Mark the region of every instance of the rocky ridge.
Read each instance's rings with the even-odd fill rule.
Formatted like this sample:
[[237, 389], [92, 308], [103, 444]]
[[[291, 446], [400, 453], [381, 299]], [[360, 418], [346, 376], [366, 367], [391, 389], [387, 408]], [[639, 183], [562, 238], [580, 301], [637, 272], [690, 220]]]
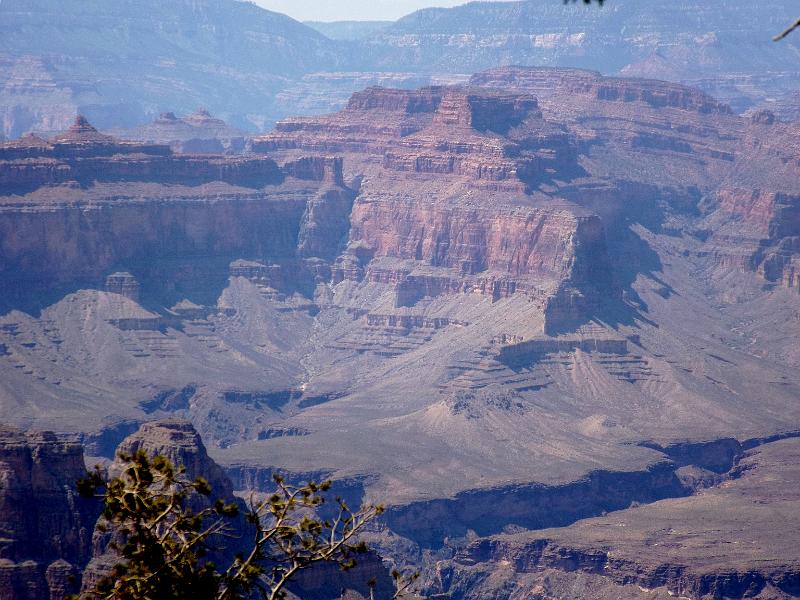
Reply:
[[187, 116], [179, 118], [172, 112], [161, 113], [155, 120], [148, 124], [134, 129], [114, 129], [109, 132], [118, 139], [140, 142], [162, 144], [168, 144], [174, 152], [185, 154], [208, 154], [241, 153], [245, 150], [248, 133], [229, 126], [224, 120], [213, 117], [208, 110], [201, 108]]
[[[116, 556], [108, 550], [109, 534], [95, 528], [101, 509], [100, 501], [81, 498], [77, 493], [76, 483], [86, 475], [83, 448], [77, 440], [68, 440], [49, 432], [23, 432], [5, 427], [0, 432], [0, 468], [3, 484], [0, 488], [0, 532], [0, 596], [5, 600], [61, 599], [68, 594], [89, 590], [98, 577], [114, 564]], [[116, 451], [127, 453], [143, 450], [151, 456], [164, 455], [176, 465], [186, 467], [186, 478], [205, 477], [211, 485], [214, 497], [240, 503], [242, 510], [246, 510], [245, 504], [234, 496], [231, 482], [222, 468], [209, 458], [200, 437], [189, 422], [173, 419], [148, 423], [123, 441]], [[368, 595], [367, 581], [374, 577], [382, 594], [391, 588], [391, 581], [385, 567], [373, 552], [364, 556], [358, 567], [345, 574], [333, 565], [322, 565], [298, 576], [289, 589], [300, 597], [321, 600], [337, 598], [346, 592], [350, 598], [363, 598]], [[232, 559], [238, 539], [251, 539], [242, 518], [231, 524], [233, 536], [224, 539], [225, 557]], [[118, 458], [108, 466], [108, 476], [113, 477], [119, 474], [122, 463]], [[208, 499], [197, 496], [188, 500], [195, 510], [201, 510]]]
[[[0, 134], [12, 139], [32, 131], [56, 131], [67, 127], [75, 111], [86, 114], [103, 128], [137, 128], [168, 111], [187, 113], [204, 104], [238, 129], [263, 132], [286, 115], [324, 113], [341, 108], [352, 92], [370, 85], [413, 87], [437, 82], [462, 81], [469, 72], [511, 64], [583, 67], [624, 75], [668, 80], [697, 86], [731, 103], [738, 113], [793, 94], [797, 85], [796, 40], [773, 44], [770, 38], [797, 17], [790, 6], [779, 0], [751, 4], [692, 0], [678, 16], [656, 0], [621, 0], [607, 11], [543, 0], [422, 10], [355, 39], [332, 39], [307, 26], [254, 5], [230, 0], [179, 1], [166, 5], [150, 0], [137, 0], [116, 8], [97, 2], [39, 0], [35, 3], [6, 0], [0, 8]], [[333, 25], [325, 30], [334, 38], [342, 37]], [[142, 61], [132, 60], [144, 50]]]

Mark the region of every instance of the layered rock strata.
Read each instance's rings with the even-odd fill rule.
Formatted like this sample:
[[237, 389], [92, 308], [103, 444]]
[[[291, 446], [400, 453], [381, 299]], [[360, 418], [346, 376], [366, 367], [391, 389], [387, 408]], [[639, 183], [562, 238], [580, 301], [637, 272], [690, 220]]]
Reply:
[[[569, 69], [537, 69], [515, 67], [492, 70], [472, 76], [471, 85], [510, 88], [536, 95], [545, 117], [571, 123], [588, 157], [583, 162], [590, 174], [603, 178], [613, 177], [626, 194], [630, 185], [658, 185], [671, 188], [686, 196], [684, 211], [706, 213], [706, 222], [697, 226], [707, 246], [703, 251], [716, 257], [721, 267], [731, 266], [756, 271], [768, 281], [791, 288], [796, 287], [797, 254], [796, 199], [800, 179], [796, 124], [778, 122], [772, 112], [761, 110], [746, 118], [732, 114], [730, 108], [696, 89], [656, 81], [608, 78], [592, 72]], [[592, 198], [598, 193], [595, 184], [583, 185], [566, 195], [598, 211], [608, 219], [613, 201]], [[602, 158], [593, 151], [593, 146], [604, 149]]]
[[[208, 270], [220, 262], [223, 276], [229, 261], [240, 257], [293, 259], [297, 255], [333, 259], [347, 230], [352, 194], [343, 184], [341, 160], [312, 157], [288, 162], [282, 167], [267, 157], [190, 156], [173, 154], [169, 147], [117, 141], [101, 134], [80, 117], [70, 131], [51, 142], [28, 138], [0, 146], [0, 171], [5, 195], [0, 207], [0, 276], [12, 295], [22, 295], [37, 287], [93, 284], [121, 265], [134, 271], [141, 278], [159, 277], [157, 259], [208, 261]], [[47, 232], [47, 242], [43, 244], [39, 232]], [[111, 290], [125, 293], [113, 282]], [[187, 277], [198, 277], [196, 269]]]
[[[274, 133], [253, 141], [254, 155], [235, 157], [164, 154], [158, 161], [264, 165], [280, 179], [264, 186], [245, 177], [228, 183], [212, 167], [201, 168], [202, 178], [177, 184], [135, 179], [41, 188], [1, 199], [9, 222], [2, 239], [19, 258], [8, 287], [20, 298], [38, 297], [36, 281], [64, 286], [34, 308], [0, 316], [0, 409], [9, 421], [84, 431], [97, 452], [110, 456], [117, 441], [142, 421], [169, 416], [189, 418], [206, 439], [211, 456], [235, 470], [237, 487], [265, 487], [274, 471], [345, 480], [353, 498], [386, 502], [405, 538], [393, 543], [430, 553], [476, 529], [489, 536], [515, 524], [556, 524], [681, 492], [685, 485], [668, 464], [677, 442], [771, 437], [798, 428], [797, 293], [777, 283], [790, 279], [797, 177], [793, 127], [763, 114], [740, 118], [698, 91], [650, 81], [608, 80], [572, 70], [505, 69], [505, 89], [441, 86], [415, 90], [365, 89], [339, 114], [283, 121]], [[107, 275], [127, 271], [141, 284], [138, 303], [123, 284], [101, 292]], [[577, 505], [576, 510], [550, 511], [560, 496]], [[508, 506], [511, 519], [487, 518], [497, 505]], [[39, 163], [56, 142], [28, 140], [40, 149]], [[52, 236], [62, 252], [40, 244]], [[528, 78], [548, 81], [526, 90]], [[12, 308], [28, 307], [4, 294]], [[697, 471], [698, 481], [717, 477]]]
[[[613, 288], [603, 265], [605, 245], [603, 226], [596, 217], [564, 202], [560, 206], [531, 193], [531, 188], [553, 178], [571, 178], [579, 169], [573, 140], [562, 128], [544, 120], [534, 96], [465, 88], [432, 87], [414, 91], [373, 88], [354, 95], [344, 112], [326, 117], [281, 121], [274, 133], [253, 140], [253, 150], [292, 155], [299, 151], [334, 151], [346, 154], [348, 166], [380, 177], [379, 187], [363, 181], [351, 218], [348, 251], [334, 270], [334, 280], [380, 280], [379, 260], [387, 258], [409, 262], [394, 273], [406, 272], [395, 280], [398, 306], [412, 305], [420, 298], [480, 288], [496, 299], [527, 290], [531, 296], [550, 296], [551, 321], [570, 322], [598, 307], [598, 288]], [[434, 268], [425, 276], [411, 275], [415, 264]], [[450, 191], [433, 183], [433, 179], [453, 182]], [[492, 205], [480, 199], [491, 193]], [[425, 202], [417, 198], [424, 189]]]
[[91, 533], [100, 510], [99, 502], [78, 497], [76, 482], [85, 475], [83, 449], [78, 441], [61, 438], [50, 432], [30, 433], [4, 427], [0, 431], [0, 499], [0, 596], [6, 600], [55, 599], [75, 592], [80, 584], [80, 572], [91, 557]]

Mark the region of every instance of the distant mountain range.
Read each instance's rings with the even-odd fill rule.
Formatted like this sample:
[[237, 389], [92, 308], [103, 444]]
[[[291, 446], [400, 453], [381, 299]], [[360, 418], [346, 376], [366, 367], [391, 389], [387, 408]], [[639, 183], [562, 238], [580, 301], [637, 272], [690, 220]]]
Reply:
[[778, 46], [771, 41], [772, 36], [799, 16], [797, 3], [780, 0], [754, 2], [715, 0], [691, 0], [677, 4], [654, 0], [609, 0], [602, 9], [588, 8], [581, 3], [564, 4], [553, 0], [526, 0], [517, 2], [473, 2], [451, 9], [434, 8], [418, 11], [400, 20], [371, 39], [370, 44], [380, 55], [377, 60], [388, 67], [413, 65], [438, 71], [452, 69], [475, 71], [503, 64], [537, 63], [543, 65], [573, 66], [613, 73], [659, 56], [673, 69], [663, 74], [686, 77], [713, 76], [723, 72], [757, 72], [766, 70], [797, 69], [796, 46]]
[[318, 32], [282, 14], [267, 11], [249, 3], [230, 0], [65, 0], [6, 0], [0, 4], [0, 110], [6, 134], [15, 136], [30, 128], [55, 129], [69, 121], [76, 111], [84, 112], [102, 126], [130, 126], [145, 122], [166, 109], [184, 113], [205, 105], [238, 126], [259, 129], [272, 118], [271, 99], [288, 81], [305, 73], [338, 68], [343, 59], [336, 44]]
[[374, 35], [381, 30], [389, 28], [393, 22], [389, 21], [340, 21], [332, 22], [308, 21], [304, 23], [323, 34], [327, 37], [333, 40], [362, 40]]
[[165, 111], [187, 113], [203, 105], [238, 128], [263, 131], [277, 119], [295, 113], [329, 111], [340, 108], [352, 92], [368, 83], [413, 76], [415, 86], [421, 77], [435, 80], [510, 64], [571, 66], [692, 83], [732, 103], [740, 112], [769, 98], [781, 98], [798, 87], [797, 38], [775, 45], [770, 37], [797, 16], [797, 7], [786, 0], [765, 0], [757, 3], [688, 0], [679, 7], [656, 0], [610, 0], [602, 9], [552, 0], [527, 0], [519, 2], [474, 2], [457, 8], [420, 10], [392, 24], [340, 22], [305, 25], [247, 2], [214, 0], [5, 0], [0, 5], [0, 133], [12, 138], [30, 130], [51, 130], [65, 127], [81, 111], [102, 127], [137, 126]]

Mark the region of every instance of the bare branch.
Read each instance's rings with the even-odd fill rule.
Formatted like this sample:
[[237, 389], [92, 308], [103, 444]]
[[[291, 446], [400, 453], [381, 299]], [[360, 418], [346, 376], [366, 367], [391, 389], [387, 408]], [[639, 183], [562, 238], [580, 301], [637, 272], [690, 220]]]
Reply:
[[784, 31], [778, 35], [773, 38], [773, 41], [781, 41], [797, 29], [800, 28], [800, 19], [799, 19]]

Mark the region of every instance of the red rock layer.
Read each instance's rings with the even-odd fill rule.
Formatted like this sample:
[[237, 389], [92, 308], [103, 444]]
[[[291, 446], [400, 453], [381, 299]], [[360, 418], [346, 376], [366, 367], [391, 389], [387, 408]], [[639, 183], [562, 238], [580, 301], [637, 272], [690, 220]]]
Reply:
[[549, 97], [556, 91], [585, 97], [591, 101], [596, 100], [607, 102], [643, 102], [655, 108], [669, 107], [709, 114], [732, 114], [732, 108], [695, 88], [655, 80], [605, 77], [594, 71], [563, 68], [548, 68], [504, 67], [480, 73], [473, 76], [470, 81], [472, 85], [496, 88], [522, 88], [534, 94]]
[[559, 280], [568, 274], [572, 264], [564, 258], [573, 254], [574, 233], [578, 230], [587, 243], [596, 243], [603, 238], [602, 225], [597, 217], [578, 217], [568, 210], [536, 209], [531, 208], [501, 211], [433, 206], [425, 202], [400, 200], [391, 202], [359, 202], [354, 206], [350, 239], [371, 248], [375, 257], [390, 257], [423, 261], [433, 266], [455, 269], [464, 274], [473, 274], [488, 270], [516, 276], [532, 275]]
[[[610, 285], [606, 267], [594, 270], [580, 266], [590, 255], [606, 259], [603, 225], [599, 219], [563, 202], [552, 202], [540, 195], [535, 202], [529, 189], [554, 178], [570, 179], [579, 170], [574, 140], [564, 129], [544, 120], [536, 99], [529, 94], [472, 88], [440, 87], [413, 91], [372, 88], [354, 95], [346, 109], [334, 115], [282, 121], [273, 133], [254, 140], [253, 150], [279, 152], [335, 151], [344, 153], [350, 172], [368, 172], [350, 218], [349, 251], [333, 268], [333, 282], [346, 279], [378, 282], [395, 286], [397, 306], [411, 306], [423, 298], [456, 293], [480, 293], [498, 299], [522, 292], [538, 299], [555, 320], [571, 318], [596, 306], [599, 296], [596, 287]], [[392, 270], [379, 266], [382, 259], [397, 259], [434, 269], [429, 273], [411, 273], [411, 269]], [[577, 250], [583, 246], [592, 249], [585, 254]], [[548, 303], [544, 297], [559, 292]], [[580, 292], [586, 285], [594, 291]]]

